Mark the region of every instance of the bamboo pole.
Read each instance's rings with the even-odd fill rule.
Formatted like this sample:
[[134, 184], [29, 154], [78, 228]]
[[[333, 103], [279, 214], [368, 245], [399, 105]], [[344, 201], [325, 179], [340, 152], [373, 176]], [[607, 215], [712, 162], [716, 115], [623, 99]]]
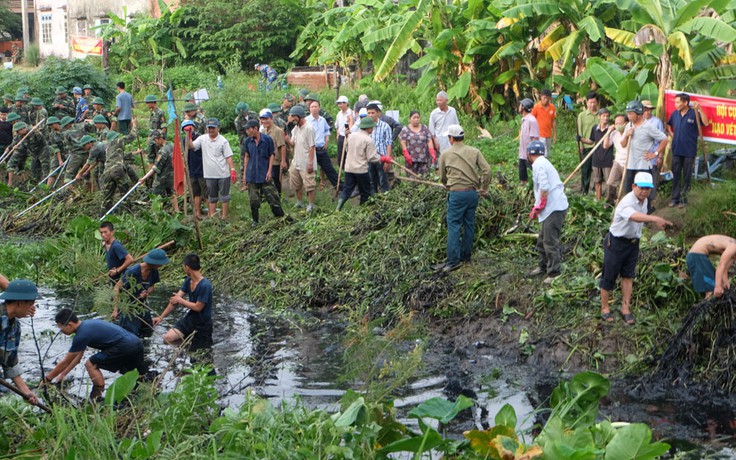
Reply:
[[17, 388], [13, 385], [12, 385], [4, 379], [0, 378], [0, 385], [17, 394], [22, 397], [25, 401], [34, 406], [38, 407], [48, 413], [52, 413], [51, 409], [47, 406], [39, 402], [31, 402], [30, 397], [22, 392]]
[[44, 123], [46, 120], [45, 118], [40, 121], [28, 131], [24, 137], [8, 152], [6, 150], [0, 159], [0, 164], [10, 159], [15, 150], [26, 140], [31, 133], [38, 129], [38, 127]]
[[401, 168], [408, 174], [416, 178], [422, 177], [421, 176], [402, 165], [393, 160], [392, 159], [391, 163]]
[[417, 179], [409, 177], [405, 177], [397, 176], [395, 177], [400, 180], [423, 184], [438, 187], [445, 188], [445, 186], [439, 182], [435, 182]]
[[592, 157], [593, 154], [596, 150], [603, 142], [607, 138], [611, 131], [609, 129], [605, 134], [598, 142], [590, 151], [586, 156], [577, 166], [564, 181], [562, 185], [566, 185], [572, 178], [582, 167], [587, 160]]
[[698, 110], [695, 110], [696, 120], [697, 125], [700, 144], [704, 162], [704, 164], [709, 185], [711, 182], [711, 178], [705, 145], [702, 131], [701, 120], [700, 114]]

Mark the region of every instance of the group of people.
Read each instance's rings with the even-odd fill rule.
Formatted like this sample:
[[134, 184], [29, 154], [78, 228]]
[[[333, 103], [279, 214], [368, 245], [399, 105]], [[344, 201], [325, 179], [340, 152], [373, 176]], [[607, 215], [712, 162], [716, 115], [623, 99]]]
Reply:
[[[148, 372], [141, 338], [150, 335], [155, 327], [178, 308], [186, 311], [162, 337], [163, 342], [175, 346], [185, 344], [192, 353], [191, 361], [211, 365], [213, 289], [210, 281], [202, 275], [200, 257], [192, 252], [183, 258], [182, 266], [185, 277], [179, 291], [171, 296], [166, 306], [160, 314], [152, 318], [147, 300], [159, 281], [159, 269], [170, 262], [163, 249], [155, 249], [146, 254], [138, 264], [115, 237], [113, 225], [104, 221], [99, 228], [106, 259], [108, 280], [115, 286], [113, 318], [117, 323], [96, 319], [81, 320], [74, 310], [65, 308], [56, 313], [54, 321], [62, 334], [73, 337], [68, 353], [45, 375], [43, 383], [60, 383], [82, 361], [86, 348], [98, 349], [84, 364], [92, 383], [91, 401], [101, 397], [106, 385], [102, 370], [122, 373], [136, 369], [142, 379]], [[39, 291], [33, 282], [21, 279], [10, 282], [0, 274], [0, 300], [4, 300], [0, 336], [0, 364], [4, 378], [12, 380], [18, 390], [32, 403], [38, 403], [38, 398], [23, 379], [18, 357], [21, 334], [19, 319], [34, 316]]]

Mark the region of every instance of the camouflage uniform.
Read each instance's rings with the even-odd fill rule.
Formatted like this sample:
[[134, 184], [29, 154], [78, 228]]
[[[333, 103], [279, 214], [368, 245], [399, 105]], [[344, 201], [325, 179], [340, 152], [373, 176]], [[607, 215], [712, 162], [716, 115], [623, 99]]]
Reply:
[[245, 126], [249, 120], [259, 120], [258, 114], [252, 111], [247, 111], [238, 113], [234, 122], [236, 130], [238, 137], [238, 145], [240, 149], [242, 156], [243, 152], [243, 145], [244, 141], [247, 136]]
[[[151, 133], [155, 130], [161, 130], [166, 135], [166, 125], [165, 114], [163, 110], [157, 106], [151, 112], [149, 120], [149, 132]], [[148, 164], [152, 164], [155, 162], [157, 149], [154, 141], [149, 133], [148, 144], [148, 151], [147, 158]]]
[[62, 108], [54, 108], [54, 115], [61, 119], [65, 116], [75, 117], [76, 113], [76, 105], [73, 98], [68, 95], [62, 98], [58, 96], [54, 99], [52, 103], [52, 107], [58, 104], [65, 106]]
[[173, 144], [167, 143], [159, 149], [157, 158], [153, 168], [156, 172], [156, 175], [152, 191], [155, 194], [166, 197], [172, 195], [174, 191], [173, 150]]
[[105, 192], [103, 202], [104, 209], [109, 209], [112, 205], [116, 191], [123, 193], [127, 192], [132, 186], [129, 175], [129, 167], [126, 160], [131, 157], [125, 154], [124, 145], [137, 137], [137, 131], [134, 127], [129, 134], [124, 136], [120, 135], [107, 143], [104, 173], [102, 177]]
[[[198, 134], [203, 136], [206, 132], [206, 119], [202, 113], [198, 110], [192, 120], [195, 124], [194, 131]], [[184, 117], [185, 120], [189, 119], [188, 117]]]
[[[8, 171], [18, 172], [25, 169], [25, 164], [28, 157], [31, 156], [31, 165], [30, 169], [33, 179], [38, 182], [49, 173], [49, 156], [45, 137], [37, 130], [30, 134], [14, 152], [8, 164]], [[22, 140], [25, 135], [16, 135], [11, 145], [11, 149]]]
[[76, 143], [85, 135], [83, 129], [81, 128], [73, 128], [63, 131], [65, 151], [67, 155], [72, 155], [72, 158], [70, 159], [65, 172], [65, 181], [72, 181], [84, 164], [88, 156], [87, 152], [80, 146]]
[[113, 118], [112, 113], [104, 108], [104, 107], [99, 110], [94, 110], [91, 105], [90, 108], [86, 113], [85, 120], [89, 120], [93, 119], [97, 115], [101, 115], [105, 117], [109, 126], [110, 126]]
[[26, 124], [30, 124], [31, 119], [30, 116], [30, 109], [27, 105], [23, 104], [19, 106], [16, 104], [11, 110], [11, 112], [15, 112], [21, 117], [21, 121], [25, 122]]
[[50, 162], [49, 171], [53, 171], [60, 166], [57, 156], [57, 152], [60, 152], [62, 162], [66, 160], [67, 153], [66, 149], [64, 132], [56, 131], [50, 128], [47, 134], [46, 133], [47, 142], [49, 149]]
[[[48, 118], [48, 113], [46, 109], [42, 107], [37, 108], [39, 109], [33, 108], [29, 111], [30, 127], [34, 126], [43, 120]], [[46, 127], [44, 127], [44, 131], [46, 131]]]

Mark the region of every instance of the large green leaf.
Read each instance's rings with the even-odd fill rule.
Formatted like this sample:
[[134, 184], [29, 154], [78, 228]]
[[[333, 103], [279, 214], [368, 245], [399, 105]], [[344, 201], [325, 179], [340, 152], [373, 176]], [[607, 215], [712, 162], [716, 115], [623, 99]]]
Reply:
[[585, 38], [584, 34], [580, 31], [573, 31], [566, 39], [563, 47], [562, 54], [563, 61], [562, 66], [563, 70], [569, 70], [571, 67], [580, 50], [580, 46]]
[[718, 41], [726, 43], [731, 43], [736, 41], [736, 29], [721, 20], [709, 17], [696, 17], [683, 24], [680, 28], [683, 32], [695, 32], [712, 38]]
[[505, 404], [498, 412], [495, 417], [495, 425], [502, 425], [514, 429], [517, 423], [517, 419], [515, 411], [513, 407], [509, 404]]
[[342, 413], [335, 419], [335, 426], [340, 427], [347, 427], [366, 416], [366, 408], [364, 402], [364, 398], [359, 397]]
[[122, 401], [131, 393], [135, 386], [139, 375], [138, 371], [134, 369], [119, 377], [118, 377], [108, 389], [105, 396], [105, 404], [110, 405], [114, 403], [116, 404]]
[[700, 13], [701, 9], [711, 7], [720, 12], [729, 4], [730, 0], [689, 0], [678, 11], [673, 24], [674, 27], [678, 27], [685, 23]]
[[659, 92], [656, 83], [650, 82], [641, 87], [640, 93], [641, 100], [645, 100], [656, 101], [658, 98]]
[[669, 45], [678, 50], [678, 55], [683, 62], [687, 70], [691, 69], [693, 64], [689, 41], [685, 34], [679, 31], [675, 31], [668, 37], [668, 41]]
[[631, 32], [615, 28], [605, 27], [604, 29], [607, 37], [617, 43], [625, 46], [631, 48], [635, 48], [634, 38], [635, 34]]
[[383, 455], [396, 452], [408, 452], [417, 453], [421, 448], [424, 452], [429, 451], [443, 443], [444, 441], [441, 435], [434, 428], [426, 427], [427, 430], [424, 435], [401, 439], [389, 444], [377, 451], [379, 454]]
[[616, 102], [621, 103], [627, 102], [636, 99], [639, 95], [640, 90], [640, 86], [638, 82], [633, 79], [628, 78], [623, 80], [619, 86], [618, 92], [615, 94], [615, 98]]
[[[633, 3], [637, 3], [648, 15], [654, 25], [663, 30], [669, 30], [668, 24], [666, 24], [660, 0], [637, 0]], [[665, 2], [669, 2], [671, 0], [665, 0]]]
[[554, 15], [559, 14], [560, 11], [558, 3], [553, 1], [541, 1], [528, 0], [524, 1], [520, 1], [521, 4], [503, 11], [503, 16], [510, 18], [518, 18], [535, 16]]
[[657, 458], [667, 452], [670, 447], [668, 444], [659, 442], [651, 443], [651, 431], [646, 425], [637, 423], [625, 426], [617, 430], [616, 434], [606, 447], [605, 460], [652, 460]]
[[620, 84], [626, 77], [626, 73], [618, 66], [614, 63], [597, 59], [589, 59], [588, 69], [593, 80], [609, 95], [613, 97], [618, 93]]
[[605, 34], [604, 26], [599, 19], [593, 16], [587, 16], [578, 22], [578, 26], [587, 33], [590, 38], [593, 42], [598, 42]]
[[425, 401], [410, 411], [408, 415], [415, 418], [431, 418], [439, 420], [442, 423], [447, 423], [455, 417], [461, 411], [470, 407], [474, 404], [473, 400], [462, 395], [453, 403], [440, 397], [435, 397]]
[[504, 57], [515, 55], [519, 51], [524, 48], [524, 44], [520, 42], [516, 41], [511, 41], [499, 47], [497, 51], [490, 57], [488, 63], [493, 64], [499, 61]]
[[413, 35], [430, 9], [431, 4], [431, 0], [419, 0], [416, 9], [408, 16], [398, 32], [397, 32], [393, 41], [388, 49], [384, 58], [376, 72], [374, 79], [376, 81], [381, 81], [387, 76], [410, 47]]

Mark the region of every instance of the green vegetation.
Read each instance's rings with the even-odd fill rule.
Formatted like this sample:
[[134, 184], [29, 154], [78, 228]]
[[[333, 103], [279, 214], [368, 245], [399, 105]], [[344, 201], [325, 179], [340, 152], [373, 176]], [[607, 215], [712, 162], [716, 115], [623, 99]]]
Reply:
[[441, 453], [448, 459], [553, 459], [582, 458], [615, 460], [656, 458], [670, 449], [666, 443], [652, 443], [650, 429], [641, 424], [617, 426], [607, 421], [596, 423], [599, 400], [608, 394], [609, 381], [598, 374], [585, 373], [559, 385], [552, 395], [552, 414], [539, 436], [530, 446], [521, 441], [527, 433], [517, 433], [517, 419], [512, 406], [506, 405], [495, 416], [495, 426], [482, 430], [466, 431], [462, 441], [443, 436], [436, 426], [449, 427], [460, 413], [472, 407], [475, 402], [461, 395], [454, 403], [441, 398], [429, 399], [411, 410], [408, 417], [418, 420], [420, 432], [416, 433], [397, 420], [397, 411], [390, 403], [372, 401], [350, 390], [341, 399], [341, 410], [333, 414], [320, 410], [309, 410], [298, 401], [293, 404], [283, 403], [278, 411], [268, 400], [248, 394], [240, 408], [227, 408], [220, 414], [216, 401], [215, 378], [199, 367], [183, 376], [174, 391], [156, 395], [156, 384], [136, 384], [137, 372], [133, 371], [118, 378], [108, 390], [104, 403], [80, 408], [57, 404], [50, 415], [36, 413], [17, 399], [7, 398], [0, 399], [0, 455], [35, 459], [40, 454], [55, 458], [168, 458], [186, 456], [193, 458], [238, 458], [246, 452], [254, 458], [295, 459], [303, 458], [382, 459], [395, 452], [411, 453], [416, 460], [429, 451]]

